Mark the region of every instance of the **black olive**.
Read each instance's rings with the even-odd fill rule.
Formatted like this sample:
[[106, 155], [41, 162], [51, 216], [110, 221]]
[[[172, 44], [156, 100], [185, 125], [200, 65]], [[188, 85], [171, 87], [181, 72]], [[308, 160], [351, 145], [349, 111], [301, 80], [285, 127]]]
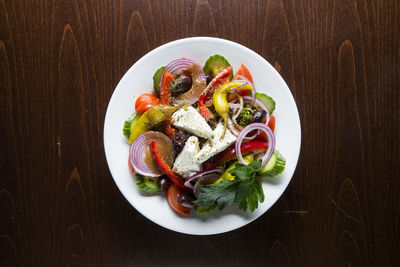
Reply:
[[191, 77], [183, 74], [184, 75], [180, 75], [178, 78], [177, 77], [171, 89], [173, 97], [178, 95], [187, 92], [191, 87], [192, 82]]
[[266, 114], [267, 114], [265, 110], [259, 110], [255, 111], [252, 115], [251, 120], [250, 118], [250, 123], [253, 123], [262, 122], [266, 116]]
[[212, 78], [209, 74], [205, 74], [206, 79], [206, 83], [209, 84], [211, 82]]
[[176, 129], [175, 132], [173, 139], [174, 155], [175, 157], [178, 156], [181, 151], [182, 151], [185, 144], [190, 135], [181, 130]]
[[190, 195], [186, 194], [180, 194], [178, 197], [178, 203], [182, 205], [183, 206], [190, 208], [193, 208], [194, 206], [194, 204], [192, 202], [196, 199]]
[[171, 181], [164, 175], [160, 177], [159, 178], [157, 182], [158, 187], [162, 190], [165, 191], [166, 191], [171, 184]]

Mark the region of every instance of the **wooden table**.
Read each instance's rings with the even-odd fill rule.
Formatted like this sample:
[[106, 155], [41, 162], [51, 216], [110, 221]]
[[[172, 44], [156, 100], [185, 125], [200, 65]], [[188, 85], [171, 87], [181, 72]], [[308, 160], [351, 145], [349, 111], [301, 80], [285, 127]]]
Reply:
[[[4, 0], [0, 2], [1, 175], [0, 200], [0, 266], [310, 266], [395, 266], [400, 264], [400, 122], [400, 2], [395, 0], [281, 1], [277, 0], [259, 1], [168, 1], [66, 0], [40, 1]], [[296, 172], [286, 192], [267, 213], [246, 227], [224, 234], [213, 236], [190, 236], [169, 231], [144, 218], [126, 201], [117, 188], [107, 167], [103, 146], [103, 123], [108, 102], [118, 82], [131, 65], [149, 51], [167, 42], [190, 36], [213, 36], [233, 40], [254, 50], [270, 62], [285, 79], [297, 102], [302, 125], [302, 148]]]

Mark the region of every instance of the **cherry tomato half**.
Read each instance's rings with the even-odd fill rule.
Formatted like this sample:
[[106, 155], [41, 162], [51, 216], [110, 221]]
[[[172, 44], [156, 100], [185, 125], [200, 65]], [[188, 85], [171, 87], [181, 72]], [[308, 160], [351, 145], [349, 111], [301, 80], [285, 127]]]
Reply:
[[152, 107], [160, 104], [160, 100], [155, 96], [151, 94], [147, 93], [142, 93], [137, 99], [135, 103], [135, 109], [136, 113], [141, 114], [142, 114], [146, 111]]
[[178, 200], [179, 196], [181, 193], [177, 187], [173, 184], [171, 184], [168, 189], [167, 192], [167, 200], [172, 209], [176, 212], [182, 215], [188, 216], [191, 213], [191, 209], [183, 206], [180, 204], [179, 204]]

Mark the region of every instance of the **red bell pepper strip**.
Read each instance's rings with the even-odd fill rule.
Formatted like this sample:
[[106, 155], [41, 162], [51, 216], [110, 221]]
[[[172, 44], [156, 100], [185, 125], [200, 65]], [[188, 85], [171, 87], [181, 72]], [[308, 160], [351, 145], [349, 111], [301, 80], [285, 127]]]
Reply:
[[215, 117], [213, 113], [209, 110], [207, 106], [211, 106], [212, 104], [212, 96], [216, 88], [223, 84], [227, 82], [229, 78], [232, 71], [232, 66], [228, 66], [225, 68], [216, 75], [207, 86], [204, 91], [200, 96], [198, 102], [199, 111], [202, 116], [207, 120], [208, 120]]
[[167, 105], [170, 104], [170, 99], [172, 95], [172, 93], [169, 87], [169, 86], [175, 77], [167, 71], [165, 71], [162, 77], [161, 87], [160, 92], [160, 103], [163, 104]]
[[171, 138], [173, 138], [175, 135], [176, 130], [171, 125], [171, 117], [169, 117], [164, 123], [164, 129], [166, 134]]
[[203, 94], [199, 96], [198, 105], [199, 111], [203, 118], [205, 118], [207, 121], [215, 117], [213, 113], [209, 110], [205, 102], [206, 100], [206, 96], [207, 95]]
[[152, 156], [155, 162], [158, 166], [167, 176], [171, 181], [174, 184], [181, 190], [187, 193], [188, 189], [188, 188], [184, 186], [184, 183], [182, 179], [172, 171], [168, 164], [164, 161], [160, 152], [159, 144], [155, 141], [153, 140], [150, 145], [150, 149], [152, 154]]
[[[203, 168], [206, 169], [212, 168], [216, 166], [221, 165], [224, 163], [236, 158], [236, 156], [235, 145], [232, 145], [232, 146], [225, 150], [226, 151], [221, 152], [207, 161], [203, 164]], [[241, 144], [241, 151], [242, 155], [248, 154], [252, 152], [256, 152], [266, 151], [268, 148], [268, 143], [264, 141], [254, 140], [250, 140], [252, 141], [245, 142]]]

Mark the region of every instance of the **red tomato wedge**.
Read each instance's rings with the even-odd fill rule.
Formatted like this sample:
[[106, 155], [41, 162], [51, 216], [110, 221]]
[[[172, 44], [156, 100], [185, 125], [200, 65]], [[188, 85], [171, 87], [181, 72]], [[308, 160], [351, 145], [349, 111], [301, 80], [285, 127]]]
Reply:
[[[275, 128], [276, 121], [275, 117], [272, 115], [270, 115], [270, 117], [269, 121], [267, 125], [268, 125], [273, 132]], [[266, 132], [261, 131], [259, 135], [255, 138], [258, 140], [267, 141], [268, 139], [265, 133]], [[267, 122], [266, 121], [265, 119], [263, 123]]]
[[270, 119], [268, 123], [268, 125], [272, 131], [274, 131], [276, 122], [275, 117], [272, 115], [270, 115]]
[[191, 211], [191, 209], [183, 206], [179, 204], [178, 199], [181, 193], [179, 189], [173, 184], [171, 184], [168, 189], [167, 192], [167, 200], [172, 209], [179, 214], [186, 216], [190, 215]]
[[[243, 76], [248, 79], [251, 83], [253, 83], [253, 79], [251, 74], [250, 72], [245, 65], [241, 64], [241, 65], [236, 73], [235, 72], [234, 79], [241, 79], [237, 76], [239, 75]], [[237, 90], [237, 92], [241, 95], [250, 95], [251, 93], [251, 91], [247, 90]]]
[[135, 103], [135, 109], [136, 113], [141, 114], [142, 114], [146, 111], [152, 107], [160, 104], [160, 100], [155, 96], [151, 94], [146, 93], [142, 93], [137, 99]]

